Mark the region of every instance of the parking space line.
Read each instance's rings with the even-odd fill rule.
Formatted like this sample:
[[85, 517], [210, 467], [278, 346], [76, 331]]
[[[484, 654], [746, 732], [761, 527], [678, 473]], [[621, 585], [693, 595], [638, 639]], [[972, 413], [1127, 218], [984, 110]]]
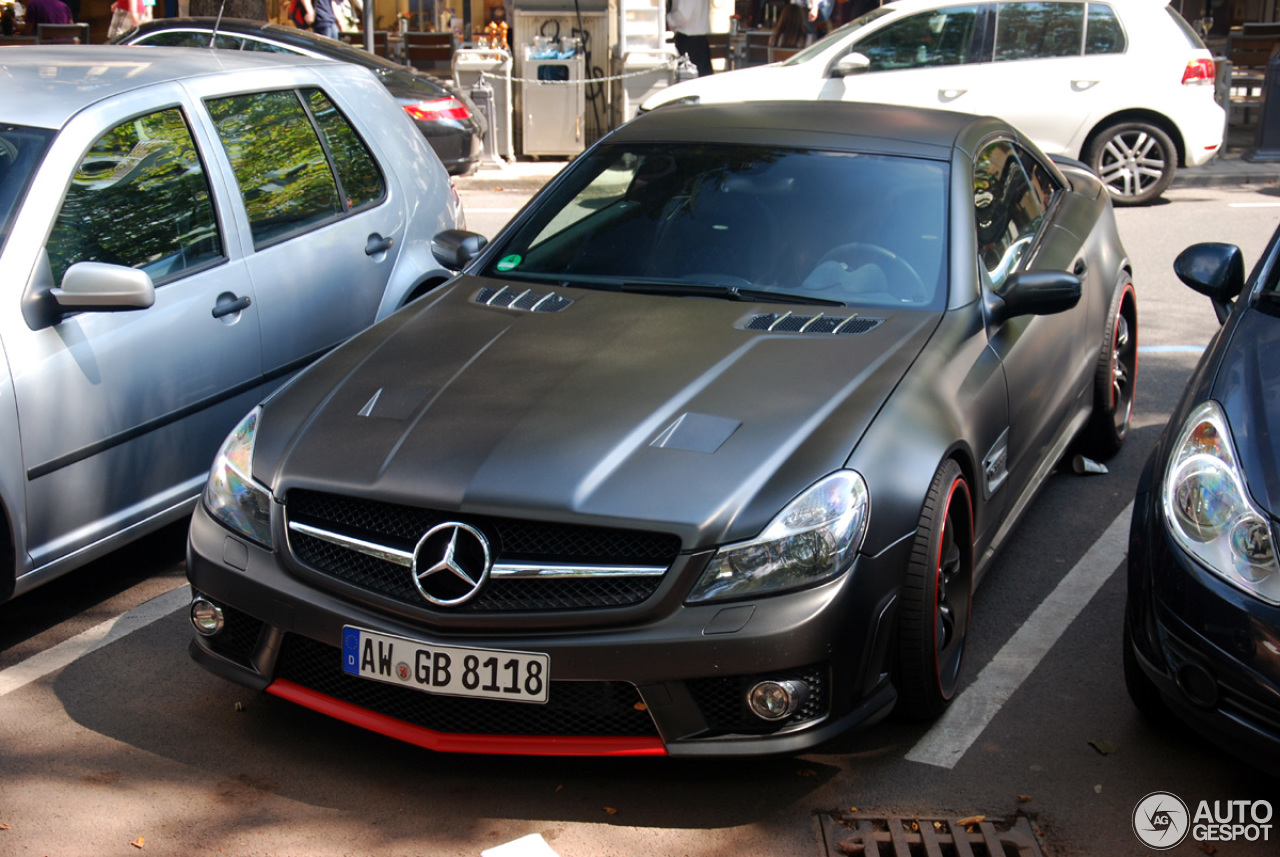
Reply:
[[184, 584], [121, 615], [105, 621], [94, 627], [5, 669], [0, 671], [0, 698], [69, 664], [79, 658], [146, 626], [189, 604], [191, 598], [189, 585]]
[[1132, 506], [1131, 502], [983, 669], [973, 684], [963, 689], [945, 713], [904, 757], [908, 760], [950, 769], [956, 765], [1012, 695], [1021, 685], [1105, 582], [1112, 576], [1125, 557]]

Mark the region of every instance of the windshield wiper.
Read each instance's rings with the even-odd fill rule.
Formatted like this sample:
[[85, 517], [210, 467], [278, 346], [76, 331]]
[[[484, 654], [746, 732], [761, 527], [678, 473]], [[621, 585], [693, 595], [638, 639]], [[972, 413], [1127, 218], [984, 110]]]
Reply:
[[711, 296], [733, 301], [781, 303], [790, 303], [810, 305], [845, 306], [844, 302], [836, 300], [721, 284], [708, 284], [661, 282], [626, 282], [618, 285], [618, 290], [632, 293], [679, 296]]

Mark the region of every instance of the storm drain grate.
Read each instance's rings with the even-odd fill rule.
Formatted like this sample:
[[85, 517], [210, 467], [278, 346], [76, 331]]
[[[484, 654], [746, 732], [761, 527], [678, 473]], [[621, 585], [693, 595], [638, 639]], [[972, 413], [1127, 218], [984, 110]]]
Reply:
[[865, 855], [869, 857], [1020, 857], [1045, 857], [1028, 819], [1021, 815], [1011, 821], [987, 820], [983, 817], [961, 818], [927, 818], [875, 817], [861, 813], [832, 812], [820, 814], [828, 855]]

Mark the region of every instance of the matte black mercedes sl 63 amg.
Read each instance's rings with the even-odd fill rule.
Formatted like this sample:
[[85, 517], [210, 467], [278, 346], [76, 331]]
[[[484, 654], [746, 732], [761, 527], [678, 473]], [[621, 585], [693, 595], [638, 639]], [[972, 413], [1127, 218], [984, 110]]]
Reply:
[[989, 118], [871, 105], [787, 102], [662, 108], [621, 127], [567, 166], [491, 245], [471, 233], [442, 233], [434, 249], [459, 277], [347, 343], [247, 415], [220, 452], [189, 534], [194, 658], [216, 674], [430, 749], [488, 753], [712, 755], [799, 751], [898, 708], [911, 718], [936, 717], [957, 692], [974, 587], [1039, 485], [1071, 443], [1099, 458], [1116, 452], [1129, 429], [1137, 339], [1135, 293], [1105, 188], [1082, 167], [1054, 165], [1005, 123]]

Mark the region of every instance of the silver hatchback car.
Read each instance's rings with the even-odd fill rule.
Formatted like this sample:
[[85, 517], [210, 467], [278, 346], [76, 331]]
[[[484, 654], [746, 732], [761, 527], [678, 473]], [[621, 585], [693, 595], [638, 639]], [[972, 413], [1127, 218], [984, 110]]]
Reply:
[[281, 55], [147, 48], [77, 46], [4, 50], [5, 97], [0, 102], [0, 429], [5, 451], [0, 457], [0, 602], [191, 512], [218, 447], [235, 422], [267, 392], [344, 340], [451, 276], [430, 254], [430, 237], [463, 224], [460, 202], [442, 165], [404, 112], [369, 71], [349, 64]]

